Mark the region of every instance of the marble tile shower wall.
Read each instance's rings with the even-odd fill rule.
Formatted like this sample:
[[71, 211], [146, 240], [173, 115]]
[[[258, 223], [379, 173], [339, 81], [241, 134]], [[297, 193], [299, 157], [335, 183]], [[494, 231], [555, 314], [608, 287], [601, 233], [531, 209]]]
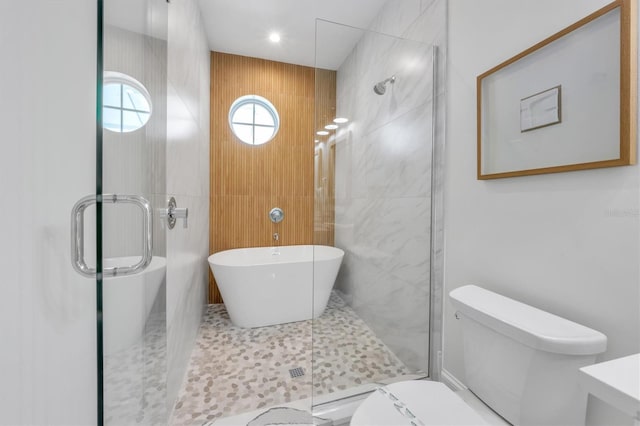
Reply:
[[169, 4], [168, 29], [168, 99], [167, 112], [168, 116], [166, 157], [167, 161], [167, 194], [176, 198], [178, 206], [189, 208], [188, 228], [184, 227], [180, 220], [173, 230], [167, 231], [167, 274], [168, 382], [167, 386], [168, 406], [172, 408], [176, 400], [198, 330], [207, 297], [208, 271], [208, 234], [209, 178], [209, 79], [210, 54], [197, 0], [174, 0]]
[[[442, 164], [442, 142], [444, 135], [444, 81], [439, 77], [445, 74], [438, 70], [435, 88], [433, 84], [433, 45], [437, 45], [438, 68], [443, 69], [446, 56], [446, 0], [389, 0], [371, 26], [372, 32], [366, 33], [337, 72], [337, 115], [351, 118], [350, 125], [338, 134], [336, 140], [336, 245], [347, 252], [336, 287], [353, 308], [404, 363], [415, 371], [427, 372], [429, 352], [430, 273], [441, 274], [440, 258], [437, 252], [431, 269], [431, 198], [441, 206], [442, 186], [440, 172]], [[396, 76], [396, 83], [387, 87], [387, 93], [381, 97], [373, 92], [373, 84], [392, 75]], [[436, 126], [435, 166], [437, 172], [432, 173], [432, 126]], [[433, 229], [436, 247], [442, 236], [441, 222]], [[432, 296], [441, 299], [440, 289]], [[436, 190], [432, 195], [432, 175]]]

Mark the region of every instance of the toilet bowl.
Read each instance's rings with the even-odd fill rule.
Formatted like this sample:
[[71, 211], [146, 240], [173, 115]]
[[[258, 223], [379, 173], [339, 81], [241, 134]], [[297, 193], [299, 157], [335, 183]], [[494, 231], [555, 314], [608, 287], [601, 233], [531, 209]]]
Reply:
[[[454, 290], [449, 294], [452, 305], [456, 308], [456, 318], [462, 322], [464, 350], [463, 355], [466, 374], [465, 381], [470, 391], [504, 419], [515, 425], [536, 425], [579, 426], [585, 423], [587, 395], [578, 382], [579, 368], [593, 364], [597, 355], [606, 350], [607, 339], [604, 334], [566, 319], [473, 285], [468, 285]], [[422, 381], [394, 383], [375, 391], [356, 410], [352, 418], [351, 426], [442, 425], [477, 425], [486, 424], [464, 401], [441, 383]]]
[[350, 422], [350, 426], [402, 426], [406, 425], [425, 426], [464, 426], [479, 426], [488, 424], [457, 395], [442, 383], [432, 381], [416, 380], [396, 383], [379, 388], [370, 395], [356, 410]]

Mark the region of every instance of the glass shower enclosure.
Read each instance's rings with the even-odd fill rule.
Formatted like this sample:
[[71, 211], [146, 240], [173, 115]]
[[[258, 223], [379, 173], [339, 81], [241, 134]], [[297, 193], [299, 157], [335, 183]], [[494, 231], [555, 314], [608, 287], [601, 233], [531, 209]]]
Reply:
[[0, 265], [4, 271], [0, 293], [0, 378], [0, 424], [32, 425], [109, 424], [163, 424], [167, 423], [166, 370], [165, 246], [166, 200], [164, 161], [166, 134], [166, 55], [167, 3], [163, 0], [118, 1], [112, 0], [55, 2], [32, 0], [25, 2], [3, 2], [0, 6], [0, 45], [3, 56], [2, 101], [3, 153], [0, 157], [0, 184], [4, 201], [16, 206], [6, 217]]
[[313, 321], [313, 379], [314, 413], [321, 413], [329, 402], [369, 392], [382, 384], [431, 376], [429, 361], [433, 347], [431, 332], [432, 305], [438, 305], [432, 296], [434, 285], [432, 277], [436, 204], [435, 188], [436, 100], [437, 46], [319, 20], [316, 25], [316, 128], [315, 143], [315, 244], [333, 245], [343, 250], [345, 255], [328, 307], [329, 313]]
[[102, 248], [103, 342], [102, 352], [103, 362], [103, 391], [104, 425], [132, 424], [149, 425], [167, 423], [170, 409], [167, 399], [166, 257], [166, 238], [168, 212], [166, 180], [167, 100], [167, 48], [168, 4], [164, 1], [138, 0], [124, 4], [117, 0], [103, 0], [103, 31], [98, 36], [98, 54], [102, 53], [102, 140], [98, 147], [98, 161], [103, 171], [97, 193], [102, 196], [102, 214], [98, 229], [98, 246]]
[[[3, 129], [0, 178], [5, 216], [0, 258], [3, 275], [0, 291], [0, 424], [135, 424], [167, 424], [172, 402], [167, 395], [167, 336], [166, 277], [168, 210], [166, 155], [167, 125], [167, 41], [168, 17], [166, 0], [79, 0], [59, 2], [32, 0], [23, 2], [0, 2], [0, 46], [4, 58], [0, 123]], [[326, 403], [369, 391], [381, 383], [432, 376], [438, 371], [429, 362], [439, 343], [431, 332], [435, 310], [434, 255], [437, 205], [434, 154], [438, 150], [435, 72], [438, 51], [434, 46], [318, 20], [316, 59], [316, 130], [329, 132], [314, 137], [314, 243], [340, 247], [346, 254], [325, 314], [293, 336], [303, 349], [306, 373], [299, 393], [319, 409]], [[356, 45], [343, 50], [346, 38]], [[306, 364], [309, 346], [313, 360]]]

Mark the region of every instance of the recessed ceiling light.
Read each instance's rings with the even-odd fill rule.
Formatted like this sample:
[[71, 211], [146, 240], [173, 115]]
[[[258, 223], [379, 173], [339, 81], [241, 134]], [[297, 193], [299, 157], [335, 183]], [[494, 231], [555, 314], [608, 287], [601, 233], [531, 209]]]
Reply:
[[314, 142], [316, 143], [318, 143], [321, 142], [317, 139], [316, 138]]
[[334, 130], [338, 128], [338, 125], [334, 124], [329, 124], [325, 126], [325, 129], [330, 130]]
[[347, 123], [349, 121], [348, 118], [340, 117], [333, 119], [334, 124], [335, 123], [340, 124]]
[[276, 43], [280, 42], [281, 38], [279, 34], [275, 32], [274, 32], [269, 35], [269, 37], [270, 41]]
[[329, 132], [328, 131], [320, 130], [322, 131], [317, 131], [317, 135], [321, 136], [325, 136], [329, 134]]

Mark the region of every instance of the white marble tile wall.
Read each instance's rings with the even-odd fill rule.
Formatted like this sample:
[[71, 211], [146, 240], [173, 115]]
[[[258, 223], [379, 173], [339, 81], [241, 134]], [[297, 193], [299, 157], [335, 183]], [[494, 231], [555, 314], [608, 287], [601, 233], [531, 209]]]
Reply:
[[168, 27], [168, 114], [166, 159], [167, 165], [167, 195], [175, 197], [178, 206], [189, 208], [188, 228], [180, 220], [174, 229], [167, 232], [167, 296], [168, 360], [168, 405], [172, 409], [181, 384], [207, 299], [208, 273], [209, 171], [209, 75], [210, 54], [197, 0], [174, 0], [169, 4]]
[[421, 4], [427, 0], [388, 0], [382, 8], [379, 13], [370, 25], [369, 30], [398, 37], [402, 37], [406, 29], [413, 23], [423, 10]]
[[[337, 71], [337, 115], [350, 118], [350, 124], [339, 132], [336, 139], [336, 245], [344, 249], [346, 254], [336, 287], [379, 337], [413, 370], [426, 372], [429, 366], [430, 294], [429, 280], [434, 279], [433, 294], [435, 299], [441, 298], [441, 273], [441, 250], [437, 248], [443, 225], [437, 219], [432, 230], [432, 196], [435, 204], [434, 219], [441, 217], [442, 196], [441, 179], [444, 130], [439, 123], [444, 115], [444, 81], [437, 70], [434, 88], [433, 45], [437, 45], [438, 70], [446, 60], [446, 0], [389, 0], [371, 26], [372, 32], [366, 33]], [[388, 84], [386, 94], [381, 96], [373, 92], [373, 84], [392, 75], [396, 76], [395, 85]], [[435, 239], [433, 272], [431, 265], [432, 231]], [[435, 168], [432, 172], [432, 156], [435, 152]], [[435, 125], [436, 139], [431, 140]]]

